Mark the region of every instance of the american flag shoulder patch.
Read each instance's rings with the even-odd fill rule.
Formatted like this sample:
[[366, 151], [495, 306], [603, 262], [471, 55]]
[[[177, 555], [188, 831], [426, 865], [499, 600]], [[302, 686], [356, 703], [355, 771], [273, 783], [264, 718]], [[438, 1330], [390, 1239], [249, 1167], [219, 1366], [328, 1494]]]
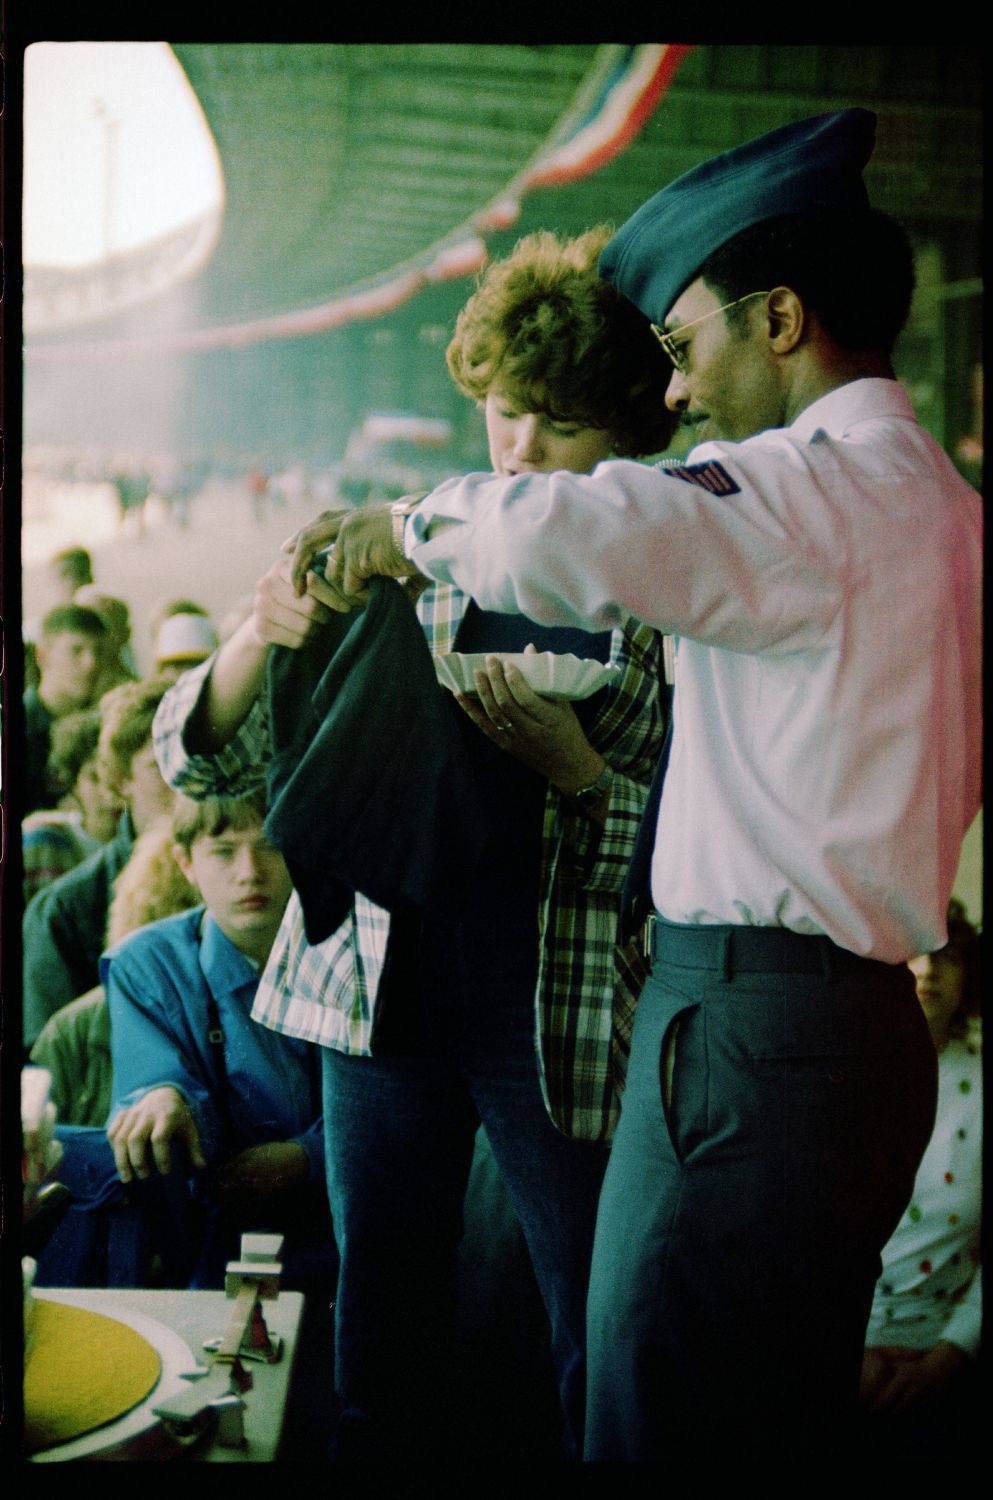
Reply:
[[665, 473], [700, 486], [715, 494], [723, 495], [735, 493], [739, 493], [741, 488], [720, 462], [712, 460], [694, 464], [685, 464], [673, 461], [664, 461], [657, 466]]

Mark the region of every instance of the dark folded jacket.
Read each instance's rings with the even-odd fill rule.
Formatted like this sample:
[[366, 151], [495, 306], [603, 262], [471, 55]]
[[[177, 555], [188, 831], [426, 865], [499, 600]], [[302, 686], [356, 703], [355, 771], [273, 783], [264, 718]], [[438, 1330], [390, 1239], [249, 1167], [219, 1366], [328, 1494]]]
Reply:
[[283, 854], [301, 902], [307, 939], [312, 944], [329, 936], [344, 920], [358, 891], [389, 911], [425, 907], [471, 877], [500, 833], [457, 722], [461, 712], [437, 681], [431, 655], [413, 605], [395, 579], [372, 578], [367, 606], [357, 614], [340, 616], [302, 649], [277, 648], [271, 651], [267, 678], [274, 753], [267, 774], [269, 806], [266, 835]]

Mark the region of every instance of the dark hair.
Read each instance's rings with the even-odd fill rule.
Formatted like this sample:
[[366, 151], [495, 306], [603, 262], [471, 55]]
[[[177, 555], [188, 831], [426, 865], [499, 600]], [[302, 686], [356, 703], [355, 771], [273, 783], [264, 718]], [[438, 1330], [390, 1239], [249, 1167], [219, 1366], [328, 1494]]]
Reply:
[[981, 978], [981, 959], [982, 947], [981, 934], [968, 917], [963, 902], [953, 897], [949, 903], [947, 917], [948, 941], [941, 952], [953, 954], [961, 964], [963, 977], [961, 1002], [950, 1026], [951, 1034], [961, 1036], [966, 1032], [970, 1018], [980, 1016], [982, 987]]
[[57, 793], [60, 797], [73, 788], [84, 765], [96, 755], [102, 720], [99, 707], [66, 714], [52, 725], [48, 770]]
[[126, 639], [130, 633], [130, 611], [127, 602], [122, 598], [106, 593], [93, 584], [83, 584], [77, 590], [73, 601], [98, 613], [104, 621], [108, 632]]
[[597, 273], [598, 256], [613, 233], [609, 226], [599, 226], [569, 240], [543, 230], [520, 239], [510, 255], [487, 266], [475, 291], [460, 313], [445, 357], [454, 380], [463, 393], [482, 401], [495, 384], [520, 409], [606, 431], [617, 456], [635, 457], [659, 453], [670, 441], [677, 420], [663, 402], [669, 376], [668, 362], [644, 317]]
[[81, 585], [93, 582], [91, 554], [85, 549], [79, 546], [62, 549], [53, 555], [50, 566], [57, 575]]
[[261, 788], [243, 797], [195, 800], [182, 795], [177, 795], [172, 816], [172, 837], [188, 854], [195, 840], [202, 837], [216, 837], [230, 829], [239, 830], [264, 821], [267, 807], [265, 789]]
[[102, 638], [108, 633], [104, 618], [95, 610], [86, 606], [70, 603], [54, 607], [44, 616], [41, 626], [42, 639], [49, 640], [62, 633], [73, 632]]
[[98, 773], [107, 786], [113, 788], [129, 776], [133, 760], [152, 737], [152, 725], [159, 703], [174, 679], [163, 675], [154, 675], [137, 680], [125, 682], [107, 691], [100, 700], [101, 728], [98, 750]]
[[[740, 232], [708, 257], [697, 273], [722, 304], [732, 302], [751, 293], [787, 285], [818, 317], [828, 335], [844, 350], [876, 350], [890, 353], [908, 317], [915, 284], [913, 249], [905, 229], [889, 215], [871, 209], [862, 214], [825, 213], [784, 217], [765, 221]], [[725, 314], [732, 325], [745, 314], [741, 308]]]

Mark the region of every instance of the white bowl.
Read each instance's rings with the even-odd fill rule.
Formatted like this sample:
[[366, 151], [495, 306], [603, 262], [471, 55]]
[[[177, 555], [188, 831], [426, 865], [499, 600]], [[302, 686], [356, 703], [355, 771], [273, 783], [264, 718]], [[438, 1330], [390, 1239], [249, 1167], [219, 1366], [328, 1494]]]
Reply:
[[578, 700], [586, 698], [602, 687], [619, 678], [621, 669], [616, 665], [593, 659], [581, 659], [572, 654], [491, 652], [474, 654], [451, 653], [435, 658], [435, 668], [439, 682], [450, 691], [476, 695], [474, 670], [485, 669], [487, 656], [495, 656], [516, 666], [535, 693], [550, 699]]

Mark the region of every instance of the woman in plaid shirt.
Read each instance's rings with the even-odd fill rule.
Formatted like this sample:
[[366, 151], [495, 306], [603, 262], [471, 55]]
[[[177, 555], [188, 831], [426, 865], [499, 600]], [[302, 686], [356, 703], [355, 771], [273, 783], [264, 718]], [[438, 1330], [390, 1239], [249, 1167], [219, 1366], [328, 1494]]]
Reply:
[[[466, 742], [506, 825], [505, 852], [444, 909], [394, 919], [359, 893], [346, 923], [321, 944], [307, 944], [298, 900], [292, 897], [252, 1013], [262, 1023], [323, 1045], [329, 1193], [342, 1262], [336, 1315], [336, 1386], [344, 1406], [333, 1451], [338, 1459], [451, 1458], [457, 1358], [455, 1271], [464, 1194], [477, 1126], [482, 1120], [523, 1230], [551, 1324], [552, 1348], [564, 1417], [563, 1458], [578, 1458], [582, 1441], [585, 1299], [596, 1207], [641, 974], [636, 955], [616, 942], [620, 893], [666, 724], [661, 638], [635, 620], [600, 637], [485, 613], [451, 586], [430, 584], [415, 603], [431, 652], [541, 649], [609, 660], [619, 669], [615, 683], [579, 705], [539, 698], [514, 669], [494, 658], [459, 704], [480, 731]], [[461, 314], [447, 357], [455, 382], [484, 408], [492, 466], [499, 475], [567, 469], [587, 473], [609, 455], [634, 457], [661, 451], [673, 430], [662, 400], [665, 370], [659, 347], [644, 321], [596, 275], [596, 260], [610, 232], [601, 228], [566, 243], [547, 233], [528, 236], [506, 260], [493, 264]], [[269, 645], [301, 646], [328, 617], [326, 582], [311, 573], [306, 594], [296, 596], [285, 554], [259, 583], [252, 615], [215, 657], [178, 681], [155, 722], [157, 754], [165, 779], [190, 796], [237, 796], [264, 779], [270, 741], [264, 682]]]

